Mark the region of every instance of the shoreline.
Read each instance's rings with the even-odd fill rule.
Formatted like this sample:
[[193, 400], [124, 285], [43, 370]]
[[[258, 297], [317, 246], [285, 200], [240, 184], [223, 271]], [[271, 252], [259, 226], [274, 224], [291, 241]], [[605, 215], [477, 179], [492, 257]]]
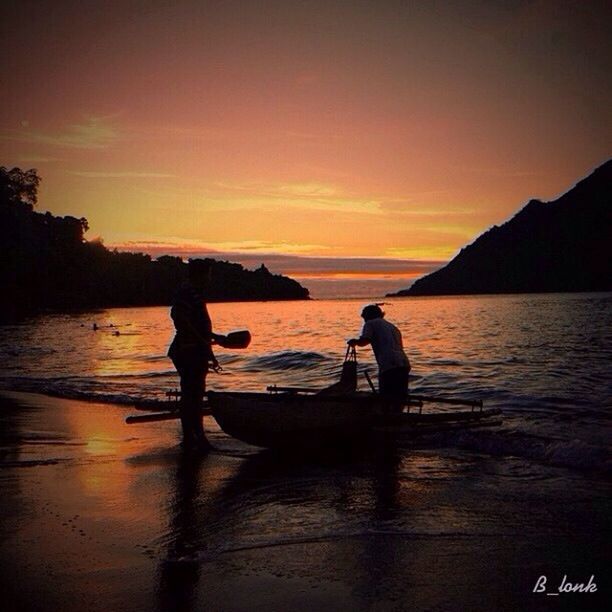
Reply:
[[[606, 555], [600, 539], [610, 503], [588, 483], [570, 492], [552, 483], [550, 489], [567, 503], [555, 503], [547, 492], [538, 493], [529, 483], [503, 475], [517, 460], [474, 456], [456, 451], [416, 451], [401, 459], [412, 478], [399, 480], [397, 460], [382, 459], [340, 465], [281, 462], [271, 454], [247, 448], [221, 433], [208, 418], [204, 421], [216, 451], [199, 461], [180, 453], [177, 427], [164, 422], [125, 426], [125, 405], [109, 411], [109, 404], [2, 391], [0, 395], [1, 449], [0, 554], [3, 570], [0, 582], [8, 612], [33, 610], [94, 611], [201, 609], [222, 610], [390, 610], [542, 610], [543, 600], [532, 593], [536, 578], [545, 573], [551, 586], [566, 573], [570, 582], [586, 581], [594, 573], [599, 592], [566, 594], [555, 599], [555, 610], [595, 609], [607, 592], [603, 583]], [[368, 490], [372, 496], [371, 525], [354, 523], [352, 507]], [[588, 530], [572, 523], [587, 499], [594, 524]], [[420, 466], [447, 463], [448, 477], [430, 480]], [[411, 517], [409, 530], [384, 518], [394, 516]], [[352, 481], [365, 478], [366, 488], [353, 489]], [[529, 521], [513, 519], [529, 508]], [[490, 490], [498, 481], [503, 484], [499, 494]], [[463, 525], [458, 520], [462, 515], [474, 517]], [[580, 475], [569, 475], [578, 486]], [[341, 522], [329, 523], [337, 513]], [[522, 501], [526, 493], [536, 499]]]

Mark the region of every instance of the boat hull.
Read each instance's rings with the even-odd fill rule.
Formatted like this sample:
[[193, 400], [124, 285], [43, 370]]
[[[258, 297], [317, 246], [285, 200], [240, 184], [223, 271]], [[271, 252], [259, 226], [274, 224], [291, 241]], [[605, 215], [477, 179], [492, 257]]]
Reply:
[[212, 415], [226, 434], [250, 444], [266, 448], [286, 448], [329, 444], [355, 440], [369, 431], [380, 412], [380, 403], [357, 394], [340, 398], [299, 395], [288, 396], [284, 394], [234, 393], [209, 392], [208, 399]]
[[405, 437], [433, 431], [450, 426], [454, 428], [474, 426], [499, 414], [498, 410], [469, 411], [423, 414], [414, 413], [389, 416], [384, 415], [380, 398], [370, 393], [356, 393], [340, 396], [324, 396], [284, 393], [275, 394], [236, 392], [211, 392], [207, 393], [211, 413], [225, 433], [246, 443], [260, 447], [281, 449], [330, 448], [356, 444], [377, 434], [388, 437], [395, 432]]

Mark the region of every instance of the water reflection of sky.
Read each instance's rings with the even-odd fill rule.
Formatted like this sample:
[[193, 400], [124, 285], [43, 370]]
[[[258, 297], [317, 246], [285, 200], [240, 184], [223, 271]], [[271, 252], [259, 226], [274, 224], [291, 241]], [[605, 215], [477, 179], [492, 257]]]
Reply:
[[[578, 425], [609, 406], [612, 395], [607, 366], [612, 355], [610, 294], [554, 295], [534, 295], [393, 299], [384, 306], [388, 318], [402, 330], [406, 349], [412, 362], [411, 387], [414, 391], [483, 399], [489, 407], [502, 407], [509, 414], [519, 414], [527, 418], [571, 412]], [[177, 386], [177, 379], [166, 352], [173, 333], [167, 307], [117, 309], [73, 315], [48, 315], [26, 324], [0, 328], [0, 382], [6, 386], [28, 387], [63, 394], [122, 399], [161, 397], [165, 391]], [[358, 335], [362, 323], [359, 314], [364, 302], [357, 300], [326, 300], [301, 302], [226, 303], [209, 305], [215, 329], [221, 333], [248, 327], [254, 339], [246, 351], [217, 350], [224, 374], [209, 376], [209, 388], [262, 390], [269, 384], [322, 387], [338, 376], [348, 338]], [[359, 350], [360, 368], [376, 372], [370, 348]]]

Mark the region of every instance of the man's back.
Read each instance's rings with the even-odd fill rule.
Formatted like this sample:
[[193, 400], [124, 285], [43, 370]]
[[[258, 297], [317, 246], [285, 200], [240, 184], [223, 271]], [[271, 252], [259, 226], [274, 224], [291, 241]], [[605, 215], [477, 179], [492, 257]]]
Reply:
[[391, 369], [403, 367], [410, 367], [408, 359], [403, 349], [403, 344], [400, 330], [394, 325], [382, 318], [375, 318], [365, 322], [362, 332], [362, 337], [370, 340], [380, 371], [383, 372]]

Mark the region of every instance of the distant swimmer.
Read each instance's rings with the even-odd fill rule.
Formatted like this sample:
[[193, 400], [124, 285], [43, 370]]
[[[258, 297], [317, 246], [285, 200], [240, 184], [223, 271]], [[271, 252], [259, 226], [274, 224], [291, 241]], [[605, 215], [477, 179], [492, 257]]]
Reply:
[[361, 314], [365, 322], [360, 337], [348, 340], [349, 347], [359, 346], [364, 347], [371, 343], [379, 369], [379, 391], [382, 397], [389, 401], [387, 408], [391, 411], [400, 411], [408, 395], [408, 377], [410, 369], [409, 359], [404, 351], [401, 332], [396, 326], [384, 319], [384, 313], [378, 304], [373, 304], [365, 307]]
[[98, 327], [97, 323], [94, 322], [92, 326], [92, 330], [95, 331], [99, 330], [98, 329]]

